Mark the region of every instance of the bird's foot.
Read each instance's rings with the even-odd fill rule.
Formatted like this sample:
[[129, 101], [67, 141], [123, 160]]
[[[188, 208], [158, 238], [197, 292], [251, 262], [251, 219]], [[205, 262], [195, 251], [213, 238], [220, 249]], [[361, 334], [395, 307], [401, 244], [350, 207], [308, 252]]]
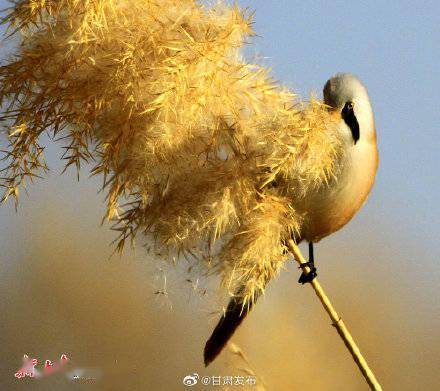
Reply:
[[[303, 284], [311, 282], [317, 277], [317, 270], [313, 262], [309, 261], [310, 262], [303, 263], [299, 266], [303, 271], [298, 281], [299, 283]], [[310, 268], [310, 272], [306, 272], [305, 269], [306, 267]]]

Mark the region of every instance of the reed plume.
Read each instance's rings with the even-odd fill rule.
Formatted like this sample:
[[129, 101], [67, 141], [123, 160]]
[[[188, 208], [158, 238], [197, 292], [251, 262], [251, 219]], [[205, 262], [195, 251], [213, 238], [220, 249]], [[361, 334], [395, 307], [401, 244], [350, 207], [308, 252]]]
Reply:
[[285, 241], [295, 236], [302, 217], [292, 206], [292, 201], [339, 174], [334, 170], [343, 151], [337, 132], [328, 131], [332, 121], [326, 106], [313, 98], [308, 102], [301, 102], [292, 91], [276, 83], [266, 67], [246, 61], [240, 51], [253, 35], [251, 13], [218, 1], [213, 7], [189, 0], [16, 0], [1, 19], [19, 42], [15, 50], [0, 67], [0, 122], [9, 142], [3, 155], [3, 199], [18, 199], [19, 189], [47, 170], [41, 136], [47, 134], [52, 141], [62, 143], [66, 168], [73, 165], [78, 171], [85, 162], [94, 162], [93, 173], [102, 176], [107, 198], [106, 218], [114, 222], [119, 235], [116, 246], [121, 251], [127, 241], [139, 236], [150, 242], [167, 258], [186, 256], [197, 260], [203, 270], [221, 274], [223, 283], [231, 293], [241, 287], [242, 302], [246, 304], [263, 291], [268, 280], [278, 273], [287, 258]]

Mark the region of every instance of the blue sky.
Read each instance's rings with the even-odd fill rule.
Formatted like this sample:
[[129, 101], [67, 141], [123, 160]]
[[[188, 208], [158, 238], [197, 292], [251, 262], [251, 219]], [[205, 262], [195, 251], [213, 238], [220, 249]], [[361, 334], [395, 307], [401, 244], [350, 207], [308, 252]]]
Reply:
[[439, 139], [440, 111], [438, 92], [440, 85], [440, 25], [438, 17], [440, 13], [440, 3], [432, 1], [417, 2], [401, 1], [377, 2], [315, 1], [311, 2], [254, 0], [239, 3], [255, 10], [255, 29], [259, 37], [255, 39], [256, 50], [266, 58], [266, 63], [272, 67], [274, 76], [306, 97], [311, 90], [320, 90], [329, 76], [340, 71], [355, 73], [363, 80], [369, 90], [375, 113], [381, 162], [376, 185], [363, 214], [380, 214], [380, 220], [385, 219], [395, 227], [393, 234], [416, 241], [430, 249], [430, 261], [435, 262], [440, 252], [439, 234], [436, 228], [440, 222], [439, 195], [440, 143]]

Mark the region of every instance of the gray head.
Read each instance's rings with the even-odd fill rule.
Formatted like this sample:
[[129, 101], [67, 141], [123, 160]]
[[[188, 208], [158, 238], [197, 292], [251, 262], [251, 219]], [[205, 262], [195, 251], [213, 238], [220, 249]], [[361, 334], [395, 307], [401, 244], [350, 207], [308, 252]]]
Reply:
[[349, 129], [355, 145], [360, 140], [369, 140], [375, 137], [374, 121], [372, 109], [368, 94], [366, 88], [356, 76], [348, 73], [338, 73], [326, 82], [324, 89], [324, 103], [330, 106], [330, 109], [339, 112], [345, 124]]

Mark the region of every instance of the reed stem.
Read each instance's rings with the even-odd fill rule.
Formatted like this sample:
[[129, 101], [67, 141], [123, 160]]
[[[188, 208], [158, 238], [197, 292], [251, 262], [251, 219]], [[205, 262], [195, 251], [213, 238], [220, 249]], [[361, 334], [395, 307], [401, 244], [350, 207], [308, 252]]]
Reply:
[[[375, 391], [381, 391], [382, 389], [373, 372], [368, 365], [365, 359], [362, 355], [359, 348], [345, 325], [342, 319], [338, 314], [316, 278], [310, 283], [332, 322], [332, 324], [336, 329], [353, 358], [358, 367], [371, 389]], [[304, 258], [299, 248], [295, 242], [290, 239], [287, 244], [296, 261], [300, 264], [308, 263]], [[304, 266], [304, 273], [308, 273], [312, 270], [308, 266]]]

